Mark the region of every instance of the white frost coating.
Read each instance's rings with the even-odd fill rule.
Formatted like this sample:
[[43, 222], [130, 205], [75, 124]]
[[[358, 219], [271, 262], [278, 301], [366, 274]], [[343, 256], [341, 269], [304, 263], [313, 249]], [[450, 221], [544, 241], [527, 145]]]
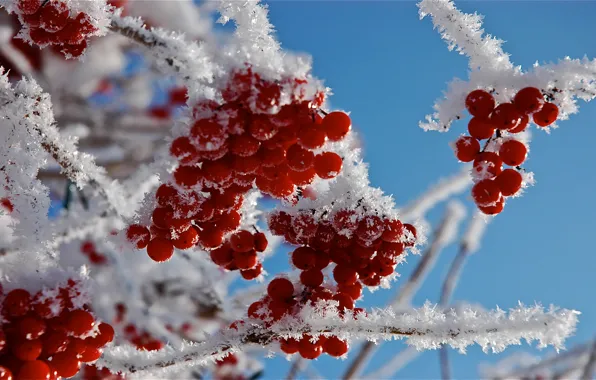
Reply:
[[435, 237], [436, 243], [444, 247], [450, 244], [457, 238], [458, 232], [458, 228], [462, 220], [466, 215], [466, 209], [464, 205], [460, 202], [456, 200], [452, 200], [447, 204], [446, 211], [444, 218], [445, 227], [441, 230], [441, 234]]
[[478, 250], [487, 225], [490, 219], [483, 218], [485, 215], [478, 211], [477, 211], [472, 218], [463, 236], [462, 235], [461, 243], [465, 248], [468, 254], [474, 253]]
[[433, 207], [438, 203], [443, 201], [468, 189], [472, 183], [469, 173], [469, 169], [467, 165], [461, 172], [450, 177], [441, 180], [430, 188], [418, 198], [399, 210], [402, 220], [407, 222], [422, 218]]
[[456, 78], [450, 83], [443, 99], [434, 104], [435, 113], [426, 117], [426, 121], [419, 124], [425, 130], [447, 131], [453, 121], [461, 119], [465, 108], [465, 98], [469, 92], [478, 88], [495, 89], [494, 98], [499, 102], [510, 101], [516, 91], [524, 87], [533, 86], [543, 90], [547, 95], [547, 99], [557, 105], [560, 111], [559, 120], [565, 120], [572, 114], [577, 113], [578, 109], [575, 98], [589, 101], [596, 97], [596, 60], [564, 58], [555, 64], [548, 64], [541, 66], [536, 63], [531, 71], [522, 72], [520, 67], [514, 67], [500, 47], [500, 42], [489, 36], [483, 39], [479, 15], [463, 14], [455, 8], [453, 2], [445, 0], [424, 0], [419, 3], [421, 17], [431, 13], [436, 27], [441, 31], [443, 37], [449, 44], [450, 50], [457, 45], [459, 50], [469, 56], [471, 70], [468, 82]]
[[272, 342], [272, 337], [298, 337], [307, 332], [315, 337], [319, 335], [335, 335], [342, 339], [357, 339], [380, 340], [405, 339], [406, 343], [420, 349], [436, 349], [445, 343], [463, 352], [468, 345], [479, 344], [485, 352], [501, 352], [506, 346], [521, 344], [522, 338], [529, 342], [537, 341], [539, 349], [551, 345], [558, 349], [563, 348], [563, 341], [575, 331], [578, 312], [570, 310], [545, 309], [538, 305], [531, 307], [520, 306], [507, 312], [500, 309], [485, 311], [477, 308], [463, 307], [457, 312], [453, 309], [444, 314], [439, 307], [427, 303], [422, 308], [397, 314], [391, 309], [370, 311], [366, 316], [362, 314], [340, 316], [336, 309], [321, 307], [315, 308], [305, 307], [296, 318], [286, 318], [268, 328], [248, 321], [237, 330], [228, 329], [200, 344], [183, 344], [151, 353], [141, 352], [128, 346], [108, 347], [96, 365], [127, 373], [134, 372], [133, 377], [140, 378], [149, 375], [164, 375], [183, 366], [195, 366], [209, 363], [228, 354], [242, 349], [253, 342], [260, 346], [266, 346]]

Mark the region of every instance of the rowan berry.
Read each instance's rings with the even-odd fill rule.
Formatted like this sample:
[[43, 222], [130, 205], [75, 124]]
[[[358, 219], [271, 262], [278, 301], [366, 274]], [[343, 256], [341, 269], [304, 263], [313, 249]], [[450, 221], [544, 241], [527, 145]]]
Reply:
[[315, 156], [313, 165], [316, 173], [320, 178], [325, 179], [330, 179], [336, 177], [341, 172], [343, 161], [341, 157], [337, 154], [333, 152], [324, 152]]
[[558, 106], [552, 103], [548, 102], [543, 105], [541, 110], [533, 114], [533, 119], [534, 123], [541, 127], [546, 127], [550, 125], [555, 122], [559, 114], [559, 110]]
[[333, 276], [335, 280], [338, 284], [345, 285], [350, 285], [355, 283], [358, 279], [358, 275], [355, 269], [347, 265], [343, 264], [338, 264], [333, 271]]
[[519, 112], [523, 114], [530, 114], [539, 111], [542, 107], [544, 103], [544, 97], [542, 93], [538, 88], [532, 87], [527, 87], [518, 91], [513, 99], [513, 103]]
[[149, 230], [144, 226], [138, 224], [134, 224], [129, 226], [126, 232], [126, 236], [128, 240], [132, 243], [134, 243], [137, 249], [142, 249], [146, 247], [151, 239], [151, 235]]
[[523, 180], [522, 176], [517, 170], [511, 169], [505, 169], [495, 178], [495, 182], [498, 186], [503, 196], [511, 196], [517, 193], [521, 189]]
[[41, 360], [35, 360], [31, 361], [24, 362], [19, 370], [16, 378], [17, 380], [36, 379], [50, 379], [51, 372], [50, 368], [46, 362]]
[[258, 262], [258, 258], [256, 252], [257, 251], [252, 250], [247, 252], [234, 252], [233, 254], [234, 258], [234, 262], [239, 269], [244, 270], [252, 268], [256, 266]]
[[261, 232], [259, 232], [254, 234], [255, 250], [258, 252], [263, 252], [267, 249], [268, 243], [268, 241], [265, 234]]
[[349, 348], [348, 343], [334, 336], [332, 336], [327, 338], [323, 345], [324, 352], [331, 356], [336, 357], [340, 357], [346, 354]]
[[454, 145], [454, 151], [456, 156], [460, 161], [465, 162], [469, 162], [475, 159], [475, 157], [479, 154], [480, 150], [480, 144], [477, 139], [469, 136], [461, 136], [456, 141]]
[[512, 166], [519, 166], [525, 161], [527, 153], [527, 148], [522, 142], [512, 139], [504, 142], [501, 146], [499, 150], [499, 155], [505, 164]]
[[280, 339], [279, 344], [280, 342], [280, 348], [284, 353], [289, 354], [293, 354], [298, 352], [299, 351], [300, 343], [299, 341], [293, 338], [288, 338], [286, 339]]
[[529, 122], [529, 116], [525, 114], [524, 114], [520, 120], [520, 121], [516, 127], [509, 130], [507, 131], [510, 133], [518, 133], [523, 132], [526, 128]]
[[495, 181], [489, 179], [485, 179], [478, 182], [473, 186], [471, 191], [472, 197], [477, 205], [487, 207], [485, 206], [490, 206], [497, 202], [501, 196], [501, 193], [498, 186]]
[[494, 205], [486, 206], [478, 206], [479, 210], [485, 214], [490, 215], [494, 215], [500, 213], [504, 208], [504, 198], [502, 197], [497, 201], [496, 201]]
[[472, 116], [481, 117], [488, 117], [495, 107], [495, 101], [492, 95], [484, 90], [478, 89], [473, 91], [468, 94], [465, 100], [465, 106], [468, 111]]
[[277, 299], [281, 300], [291, 298], [294, 292], [294, 287], [291, 281], [285, 278], [279, 277], [272, 280], [269, 284], [267, 288], [267, 292], [269, 296], [273, 299]]
[[351, 129], [351, 119], [346, 113], [338, 111], [334, 111], [326, 115], [323, 119], [321, 125], [327, 136], [330, 141], [338, 141], [344, 138]]
[[494, 133], [496, 129], [489, 118], [485, 118], [473, 117], [468, 124], [468, 130], [471, 136], [479, 140], [486, 139], [490, 138]]
[[19, 317], [25, 315], [30, 310], [31, 304], [31, 296], [29, 292], [23, 289], [14, 289], [7, 294], [4, 299], [2, 306], [2, 311], [6, 316], [11, 317]]
[[305, 335], [300, 341], [299, 346], [299, 353], [303, 358], [313, 360], [320, 356], [323, 351], [322, 345], [318, 343], [312, 343], [309, 336]]
[[172, 241], [161, 238], [154, 238], [147, 244], [147, 253], [151, 259], [157, 262], [163, 262], [168, 260], [172, 257], [174, 250], [174, 246]]
[[198, 240], [198, 233], [196, 229], [192, 227], [178, 234], [178, 238], [172, 240], [173, 245], [177, 248], [182, 250], [190, 248], [197, 244]]
[[95, 319], [92, 314], [87, 311], [81, 309], [77, 309], [69, 312], [66, 322], [66, 327], [73, 335], [77, 336], [81, 336], [87, 333], [92, 330], [95, 325]]
[[247, 280], [252, 280], [256, 278], [261, 275], [263, 268], [262, 264], [261, 263], [257, 263], [257, 265], [252, 268], [244, 270], [241, 270], [240, 273], [243, 278]]
[[497, 153], [491, 152], [480, 152], [474, 160], [473, 167], [474, 172], [478, 177], [482, 179], [487, 178], [493, 178], [497, 175], [502, 171], [502, 161], [500, 157]]
[[314, 154], [310, 151], [303, 148], [296, 143], [288, 148], [286, 153], [287, 161], [288, 166], [293, 170], [298, 171], [304, 171], [312, 167], [314, 162]]
[[508, 130], [513, 129], [517, 127], [521, 121], [522, 115], [516, 108], [512, 103], [502, 103], [497, 106], [491, 114], [490, 120], [494, 127], [503, 130]]
[[303, 126], [298, 133], [298, 142], [303, 148], [311, 150], [321, 148], [325, 144], [326, 138], [326, 134], [322, 127], [312, 124], [307, 126]]

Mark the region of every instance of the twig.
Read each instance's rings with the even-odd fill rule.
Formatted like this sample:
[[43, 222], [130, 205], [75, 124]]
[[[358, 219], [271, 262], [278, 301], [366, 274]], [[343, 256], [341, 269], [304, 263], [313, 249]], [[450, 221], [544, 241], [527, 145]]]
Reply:
[[592, 345], [591, 352], [588, 360], [583, 370], [581, 378], [583, 380], [588, 380], [592, 379], [592, 377], [596, 369], [596, 339]]
[[286, 380], [294, 380], [296, 377], [300, 372], [301, 371], [304, 364], [304, 359], [301, 357], [296, 357], [293, 361], [289, 371], [286, 377]]

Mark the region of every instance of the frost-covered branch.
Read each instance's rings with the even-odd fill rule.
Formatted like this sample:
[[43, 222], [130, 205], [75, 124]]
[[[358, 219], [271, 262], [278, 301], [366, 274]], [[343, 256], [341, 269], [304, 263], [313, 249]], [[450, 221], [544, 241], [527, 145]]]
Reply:
[[260, 324], [245, 324], [237, 330], [229, 329], [200, 344], [185, 344], [178, 348], [169, 347], [149, 356], [129, 347], [115, 347], [107, 350], [96, 365], [127, 373], [132, 373], [138, 376], [159, 375], [183, 365], [201, 365], [217, 359], [251, 345], [268, 346], [281, 337], [295, 337], [309, 334], [315, 337], [321, 335], [335, 335], [340, 338], [386, 340], [405, 339], [406, 343], [420, 349], [437, 349], [442, 344], [447, 344], [463, 352], [468, 345], [479, 344], [484, 351], [500, 352], [508, 345], [521, 343], [521, 339], [538, 342], [538, 347], [553, 346], [558, 349], [562, 348], [564, 340], [575, 331], [578, 311], [550, 309], [545, 311], [541, 306], [525, 307], [521, 305], [507, 313], [503, 310], [485, 311], [467, 308], [445, 312], [433, 305], [427, 304], [422, 308], [398, 314], [390, 309], [370, 312], [366, 315], [359, 314], [355, 316], [347, 314], [342, 317], [337, 311], [326, 312], [310, 308], [303, 309], [298, 318], [289, 318], [267, 327]]

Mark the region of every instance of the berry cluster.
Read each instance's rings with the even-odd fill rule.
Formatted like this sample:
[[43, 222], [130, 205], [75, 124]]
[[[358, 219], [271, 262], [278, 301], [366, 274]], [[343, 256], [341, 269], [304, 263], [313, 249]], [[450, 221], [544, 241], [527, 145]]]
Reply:
[[86, 306], [78, 307], [80, 292], [76, 281], [69, 280], [66, 286], [50, 290], [43, 290], [32, 296], [26, 289], [14, 289], [3, 296], [1, 313], [4, 320], [0, 326], [0, 378], [5, 379], [15, 378], [24, 380], [70, 378], [78, 373], [82, 363], [93, 362], [102, 355], [102, 347], [114, 339], [114, 329], [108, 324], [98, 322]]
[[85, 380], [124, 380], [126, 376], [119, 374], [114, 374], [110, 372], [106, 367], [99, 369], [94, 365], [87, 365], [83, 367], [82, 374], [82, 379]]
[[82, 12], [73, 15], [66, 2], [59, 0], [42, 1], [40, 0], [18, 0], [18, 14], [20, 22], [24, 25], [32, 42], [42, 47], [51, 45], [55, 51], [63, 54], [68, 58], [81, 56], [84, 52], [87, 46], [87, 41], [98, 29], [94, 24], [90, 16]]
[[[268, 220], [270, 229], [273, 234], [283, 236], [290, 243], [301, 246], [292, 252], [291, 260], [294, 266], [302, 271], [300, 278], [303, 285], [315, 288], [323, 283], [324, 279], [322, 271], [332, 262], [336, 264], [332, 275], [340, 290], [359, 288], [363, 285], [374, 287], [380, 285], [382, 278], [392, 275], [401, 255], [406, 248], [414, 245], [416, 238], [416, 228], [410, 224], [403, 224], [398, 219], [384, 218], [372, 213], [361, 214], [349, 209], [340, 209], [327, 218], [315, 219], [313, 211], [301, 211], [294, 216], [282, 211], [271, 213]], [[354, 291], [353, 301], [360, 297], [360, 291]]]
[[[173, 175], [173, 183], [161, 184], [155, 195], [158, 207], [153, 210], [151, 229], [134, 224], [127, 229], [127, 238], [140, 249], [146, 248], [150, 257], [156, 261], [166, 261], [172, 256], [174, 248], [187, 249], [196, 245], [205, 250], [211, 251], [222, 247], [211, 254], [213, 261], [229, 270], [241, 269], [244, 278], [257, 278], [261, 272], [255, 251], [264, 250], [267, 243], [264, 235], [241, 231], [234, 233], [240, 226], [241, 216], [239, 211], [246, 193], [255, 185], [260, 190], [277, 198], [296, 200], [297, 186], [307, 186], [317, 177], [329, 179], [338, 175], [342, 167], [342, 158], [333, 152], [322, 152], [315, 155], [315, 150], [320, 150], [327, 141], [340, 141], [350, 131], [351, 123], [349, 116], [341, 112], [333, 112], [322, 118], [315, 112], [324, 100], [323, 92], [315, 92], [310, 100], [305, 100], [307, 81], [293, 79], [271, 82], [263, 80], [249, 68], [236, 73], [222, 91], [223, 105], [212, 101], [199, 102], [192, 110], [193, 121], [188, 134], [177, 138], [172, 142], [170, 151], [180, 164]], [[282, 105], [282, 94], [291, 95], [292, 102]], [[171, 94], [172, 99], [181, 101], [187, 94]]]
[[[500, 213], [504, 209], [505, 198], [517, 194], [521, 188], [523, 180], [520, 165], [525, 161], [527, 154], [527, 146], [512, 136], [523, 131], [528, 125], [531, 116], [534, 123], [540, 127], [547, 127], [556, 121], [559, 113], [558, 107], [553, 103], [545, 102], [544, 96], [539, 89], [532, 87], [527, 87], [518, 91], [511, 102], [507, 102], [497, 105], [493, 96], [484, 90], [475, 90], [468, 94], [465, 101], [466, 107], [472, 117], [468, 124], [469, 136], [461, 136], [454, 144], [455, 154], [460, 161], [467, 162], [473, 161], [473, 171], [475, 184], [472, 189], [472, 197], [479, 209], [485, 214], [492, 215]], [[485, 146], [481, 149], [480, 140], [488, 139]], [[503, 164], [512, 167], [503, 169]]]
[[89, 261], [93, 264], [98, 265], [102, 265], [107, 263], [106, 257], [100, 253], [97, 252], [96, 248], [94, 243], [90, 241], [86, 241], [81, 244], [80, 250], [83, 254], [88, 257]]
[[[148, 332], [144, 330], [139, 330], [133, 323], [127, 323], [122, 329], [123, 336], [139, 349], [139, 350], [154, 351], [161, 349], [164, 345], [161, 341], [155, 338]], [[114, 321], [115, 326], [123, 324], [126, 318], [127, 309], [125, 305], [119, 302], [116, 306], [116, 317]]]
[[[347, 287], [339, 288], [334, 293], [331, 289], [320, 286], [313, 287], [296, 285], [286, 278], [278, 277], [269, 282], [266, 296], [250, 305], [248, 309], [248, 316], [269, 324], [275, 323], [287, 315], [297, 315], [306, 304], [316, 305], [320, 301], [337, 301], [338, 311], [342, 314], [347, 310], [351, 310], [354, 314], [365, 313], [363, 309], [354, 307], [354, 299], [360, 298], [362, 287], [357, 283]], [[348, 343], [333, 336], [329, 337], [321, 336], [315, 341], [308, 335], [304, 335], [300, 340], [292, 339], [279, 339], [281, 350], [289, 355], [299, 352], [301, 356], [307, 359], [314, 359], [324, 352], [335, 357], [343, 356], [348, 350]], [[236, 328], [236, 324], [243, 323], [242, 321], [237, 321], [229, 328]]]

